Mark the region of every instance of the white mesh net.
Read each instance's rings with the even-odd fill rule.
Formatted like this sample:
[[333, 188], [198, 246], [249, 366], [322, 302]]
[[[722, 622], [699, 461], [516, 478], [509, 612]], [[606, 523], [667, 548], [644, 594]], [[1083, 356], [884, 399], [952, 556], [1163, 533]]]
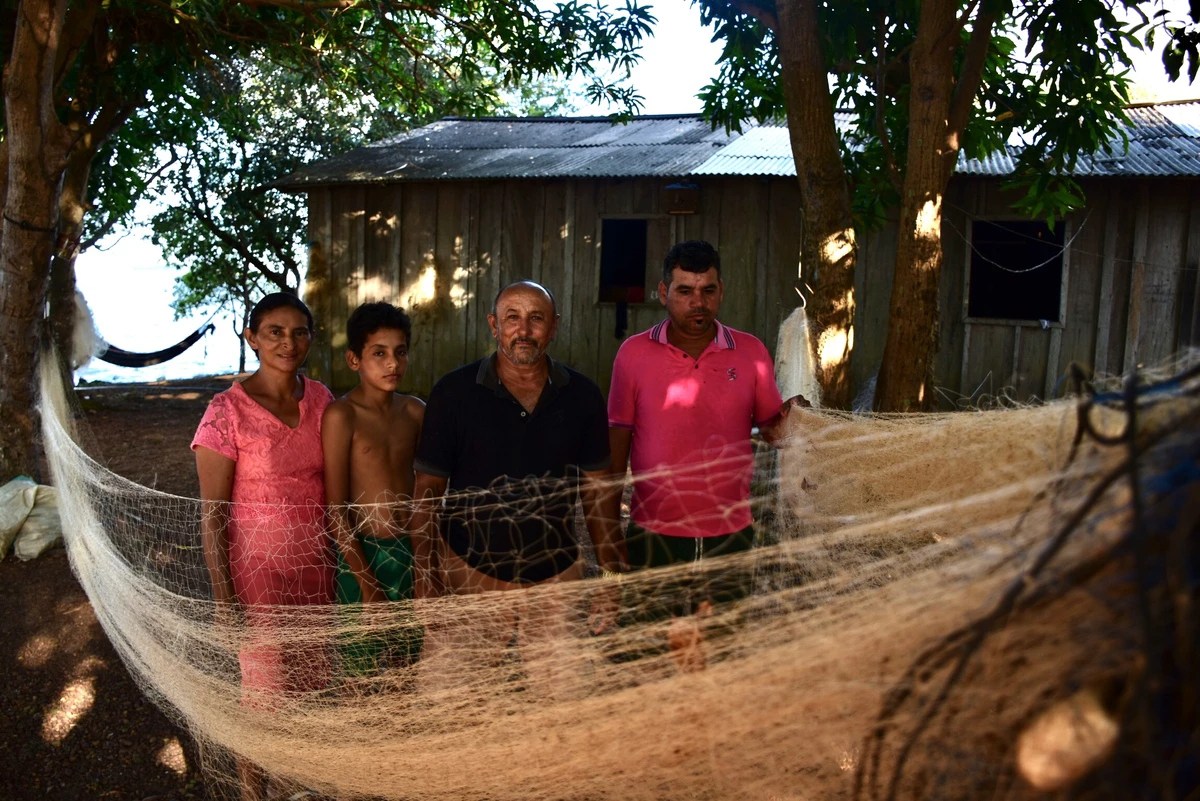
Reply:
[[[367, 606], [273, 606], [248, 620], [216, 615], [200, 543], [201, 502], [158, 493], [114, 475], [77, 447], [54, 359], [44, 358], [44, 439], [57, 486], [71, 563], [110, 639], [145, 692], [191, 731], [206, 755], [215, 793], [235, 793], [232, 755], [263, 767], [281, 798], [301, 787], [337, 798], [440, 799], [623, 799], [1015, 798], [1065, 786], [1078, 797], [1194, 797], [1197, 762], [1196, 528], [1200, 514], [1200, 444], [1195, 371], [1146, 389], [1026, 408], [920, 416], [862, 416], [796, 408], [786, 448], [758, 452], [753, 499], [758, 549], [678, 567], [524, 589]], [[732, 580], [750, 589], [700, 616], [675, 613]], [[458, 506], [477, 516], [519, 516], [522, 509], [468, 498]], [[283, 677], [257, 684], [244, 676], [248, 654]], [[618, 625], [593, 635], [588, 620], [614, 603]], [[563, 488], [529, 481], [520, 488], [527, 496], [559, 492]]]

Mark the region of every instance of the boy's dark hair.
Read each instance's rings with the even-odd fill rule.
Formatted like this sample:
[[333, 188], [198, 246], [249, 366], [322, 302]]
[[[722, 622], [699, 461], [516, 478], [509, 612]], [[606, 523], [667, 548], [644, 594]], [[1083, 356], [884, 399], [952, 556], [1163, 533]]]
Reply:
[[259, 300], [253, 307], [248, 318], [248, 328], [256, 333], [263, 317], [268, 313], [277, 309], [287, 307], [296, 309], [305, 315], [310, 333], [314, 330], [315, 325], [313, 316], [309, 308], [293, 293], [280, 291], [268, 294]]
[[711, 268], [715, 268], [719, 278], [721, 273], [719, 253], [709, 242], [701, 240], [689, 240], [678, 243], [671, 248], [666, 255], [663, 266], [663, 284], [670, 286], [673, 268], [678, 267], [685, 271], [695, 273], [703, 273]]
[[401, 330], [405, 335], [406, 342], [411, 343], [411, 319], [403, 310], [387, 302], [380, 301], [361, 304], [352, 313], [347, 322], [348, 348], [360, 358], [368, 337], [373, 333], [384, 328]]

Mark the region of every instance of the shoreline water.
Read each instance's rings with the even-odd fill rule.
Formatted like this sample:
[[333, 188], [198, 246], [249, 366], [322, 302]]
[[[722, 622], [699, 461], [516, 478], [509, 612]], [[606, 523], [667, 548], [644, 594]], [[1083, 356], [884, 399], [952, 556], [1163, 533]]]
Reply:
[[[173, 390], [209, 389], [213, 383], [232, 382], [241, 376], [249, 374], [232, 371], [201, 375], [151, 380], [95, 380], [76, 377], [75, 391], [126, 390], [136, 388], [169, 387]], [[193, 382], [196, 386], [189, 386]]]
[[[110, 365], [94, 358], [74, 372], [74, 384], [78, 387], [96, 387], [106, 385], [142, 385], [189, 380], [203, 381], [238, 375], [236, 353], [231, 363], [228, 359], [187, 359], [183, 357], [143, 368], [127, 368]], [[250, 358], [247, 370], [254, 370], [254, 360]]]

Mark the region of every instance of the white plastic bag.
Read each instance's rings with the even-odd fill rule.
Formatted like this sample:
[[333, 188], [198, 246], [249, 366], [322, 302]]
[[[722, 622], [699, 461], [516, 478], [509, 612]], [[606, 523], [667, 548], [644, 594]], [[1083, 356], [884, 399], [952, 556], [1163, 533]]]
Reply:
[[19, 476], [0, 487], [0, 560], [5, 557], [34, 505], [37, 484], [26, 476]]
[[20, 476], [0, 487], [0, 560], [7, 555], [10, 548], [19, 559], [27, 561], [36, 557], [60, 541], [62, 537], [61, 524], [58, 512], [56, 490], [52, 487], [38, 484], [28, 477]]
[[57, 501], [57, 489], [51, 486], [37, 485], [33, 507], [26, 518], [13, 544], [13, 553], [23, 561], [34, 559], [50, 548], [60, 543], [62, 539], [62, 530]]

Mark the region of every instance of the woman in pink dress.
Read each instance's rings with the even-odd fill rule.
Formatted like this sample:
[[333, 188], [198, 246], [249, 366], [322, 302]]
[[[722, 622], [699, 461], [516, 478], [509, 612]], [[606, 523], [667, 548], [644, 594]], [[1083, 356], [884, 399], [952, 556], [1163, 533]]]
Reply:
[[[220, 619], [245, 618], [249, 635], [238, 656], [246, 702], [269, 705], [272, 694], [319, 689], [327, 684], [331, 674], [328, 649], [283, 644], [278, 634], [287, 619], [287, 607], [333, 604], [336, 560], [325, 527], [323, 469], [320, 422], [332, 395], [327, 386], [298, 374], [310, 348], [313, 326], [312, 312], [294, 295], [273, 292], [253, 307], [244, 336], [260, 362], [252, 376], [213, 397], [193, 440], [203, 509], [202, 542]], [[248, 763], [239, 763], [243, 799], [261, 798], [266, 788], [261, 771]]]

